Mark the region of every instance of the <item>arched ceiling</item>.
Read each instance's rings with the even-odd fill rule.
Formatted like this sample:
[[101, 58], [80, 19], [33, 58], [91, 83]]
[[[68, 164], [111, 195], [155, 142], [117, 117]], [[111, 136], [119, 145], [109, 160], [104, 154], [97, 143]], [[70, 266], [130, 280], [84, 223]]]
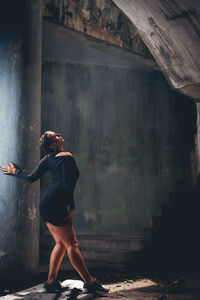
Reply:
[[173, 88], [183, 93], [188, 96], [192, 97], [195, 101], [200, 102], [200, 0], [147, 0], [143, 1], [139, 0], [112, 0], [118, 7], [131, 21], [136, 27], [141, 38], [149, 49], [172, 88]]

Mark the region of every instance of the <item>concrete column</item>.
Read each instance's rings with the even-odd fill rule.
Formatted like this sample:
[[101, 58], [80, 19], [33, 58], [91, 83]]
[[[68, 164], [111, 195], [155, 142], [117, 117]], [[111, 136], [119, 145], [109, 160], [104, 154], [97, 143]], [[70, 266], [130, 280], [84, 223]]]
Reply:
[[[0, 115], [0, 140], [1, 144], [0, 153], [0, 162], [6, 162], [13, 161], [29, 172], [34, 168], [40, 158], [40, 151], [38, 143], [40, 132], [41, 80], [41, 7], [40, 0], [29, 0], [23, 1], [7, 0], [1, 4], [0, 19], [0, 102], [1, 106]], [[39, 189], [39, 182], [35, 183], [31, 185], [14, 177], [0, 174], [0, 226], [1, 230], [0, 237], [0, 277], [11, 278], [11, 274], [17, 275], [36, 273], [38, 270], [39, 246], [39, 218], [38, 211]]]
[[197, 130], [196, 145], [196, 149], [197, 165], [197, 174], [199, 177], [200, 171], [200, 103], [196, 103], [197, 111]]

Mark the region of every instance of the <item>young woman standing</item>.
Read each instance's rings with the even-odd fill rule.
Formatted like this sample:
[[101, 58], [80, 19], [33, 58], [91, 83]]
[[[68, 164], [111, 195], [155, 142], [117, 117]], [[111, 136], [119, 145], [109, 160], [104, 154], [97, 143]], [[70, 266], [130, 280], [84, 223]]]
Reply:
[[70, 261], [73, 266], [81, 276], [84, 282], [84, 291], [93, 293], [97, 292], [104, 293], [109, 289], [105, 289], [98, 280], [92, 277], [87, 268], [78, 246], [78, 242], [74, 231], [74, 227], [72, 223], [72, 218], [75, 206], [74, 203], [74, 189], [79, 176], [79, 171], [72, 153], [63, 151], [64, 140], [61, 135], [52, 131], [47, 131], [40, 137], [40, 144], [46, 150], [47, 154], [39, 163], [35, 170], [31, 174], [27, 175], [18, 167], [14, 163], [4, 164], [0, 168], [3, 173], [9, 175], [14, 175], [19, 178], [27, 181], [31, 183], [39, 179], [45, 172], [49, 171], [52, 175], [53, 179], [53, 183], [48, 190], [45, 195], [41, 198], [39, 206], [40, 212], [49, 230], [55, 241], [55, 245], [50, 256], [50, 260], [48, 278], [43, 287], [48, 291], [52, 292], [61, 290], [61, 285], [57, 279], [57, 275], [66, 250]]

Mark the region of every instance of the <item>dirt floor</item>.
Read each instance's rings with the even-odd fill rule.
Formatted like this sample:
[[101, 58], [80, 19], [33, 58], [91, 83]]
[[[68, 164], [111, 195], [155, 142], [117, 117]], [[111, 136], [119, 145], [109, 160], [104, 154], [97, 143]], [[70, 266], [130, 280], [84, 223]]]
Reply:
[[137, 278], [130, 280], [130, 279], [115, 283], [107, 285], [110, 289], [109, 294], [109, 299], [114, 299], [119, 298], [124, 299], [147, 300], [145, 299], [158, 300], [166, 300], [164, 299], [173, 300], [191, 300], [196, 299], [200, 300], [200, 278], [189, 276], [183, 276], [178, 278], [174, 279], [145, 278]]
[[[103, 297], [98, 297], [98, 299], [120, 299], [151, 300], [200, 300], [200, 274], [193, 274], [181, 275], [183, 274], [153, 275], [135, 274], [133, 275], [129, 273], [102, 269], [104, 270], [94, 270], [93, 273], [105, 286], [110, 288], [109, 294]], [[46, 280], [46, 274], [42, 274], [35, 280], [32, 279], [20, 285], [16, 286], [4, 286], [1, 290], [1, 296], [13, 293], [40, 283]], [[65, 272], [60, 274], [59, 279], [62, 283], [66, 278], [76, 279], [80, 279], [75, 272]]]

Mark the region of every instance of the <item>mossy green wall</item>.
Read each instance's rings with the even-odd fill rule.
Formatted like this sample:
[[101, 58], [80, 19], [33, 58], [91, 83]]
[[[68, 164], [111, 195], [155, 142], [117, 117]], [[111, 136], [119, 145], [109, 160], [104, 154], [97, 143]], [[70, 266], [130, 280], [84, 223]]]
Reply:
[[[62, 132], [65, 139], [65, 149], [73, 152], [81, 173], [75, 193], [76, 212], [74, 218], [76, 230], [80, 232], [103, 233], [116, 232], [140, 233], [144, 227], [151, 225], [152, 216], [159, 214], [161, 203], [168, 202], [169, 192], [173, 192], [176, 188], [176, 179], [190, 178], [190, 153], [194, 146], [193, 136], [195, 132], [196, 112], [195, 104], [185, 97], [171, 90], [160, 72], [153, 72], [108, 66], [100, 66], [61, 62], [43, 61], [42, 101], [42, 131], [49, 129]], [[47, 187], [48, 179], [42, 181], [42, 194]]]

